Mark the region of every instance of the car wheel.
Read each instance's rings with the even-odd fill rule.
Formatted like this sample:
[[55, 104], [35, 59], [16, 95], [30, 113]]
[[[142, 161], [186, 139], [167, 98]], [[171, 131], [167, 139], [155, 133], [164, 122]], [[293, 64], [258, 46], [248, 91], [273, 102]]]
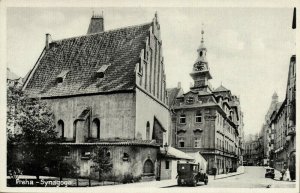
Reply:
[[208, 179], [205, 179], [204, 182], [205, 185], [209, 184], [208, 183]]
[[177, 182], [178, 186], [181, 186], [182, 184], [180, 179], [178, 178]]
[[198, 180], [194, 179], [192, 184], [195, 188], [197, 184], [197, 181]]

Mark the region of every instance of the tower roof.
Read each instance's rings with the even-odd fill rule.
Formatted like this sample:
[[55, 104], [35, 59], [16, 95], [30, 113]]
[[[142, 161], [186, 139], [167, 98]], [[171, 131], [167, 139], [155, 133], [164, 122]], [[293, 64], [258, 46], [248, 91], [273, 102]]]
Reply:
[[222, 85], [221, 85], [212, 92], [220, 92], [231, 91], [229, 90]]

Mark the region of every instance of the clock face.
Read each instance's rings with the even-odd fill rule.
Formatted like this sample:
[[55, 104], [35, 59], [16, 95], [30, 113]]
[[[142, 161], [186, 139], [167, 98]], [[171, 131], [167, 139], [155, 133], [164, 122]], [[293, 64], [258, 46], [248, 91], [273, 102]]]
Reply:
[[195, 65], [195, 69], [198, 71], [200, 71], [204, 70], [205, 67], [203, 63], [198, 63]]

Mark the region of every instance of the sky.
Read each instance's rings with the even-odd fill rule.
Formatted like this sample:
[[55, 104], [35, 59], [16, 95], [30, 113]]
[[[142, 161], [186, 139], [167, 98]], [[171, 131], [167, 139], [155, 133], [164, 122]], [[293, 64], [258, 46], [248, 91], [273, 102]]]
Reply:
[[85, 35], [93, 12], [100, 14], [103, 10], [105, 30], [151, 22], [157, 10], [160, 25], [167, 86], [168, 88], [175, 87], [179, 81], [186, 93], [189, 89], [190, 83], [193, 81], [189, 74], [197, 57], [197, 49], [200, 44], [202, 27], [204, 31], [204, 41], [207, 48], [207, 58], [212, 76], [211, 84], [215, 89], [222, 84], [234, 94], [240, 97], [241, 107], [244, 114], [244, 128], [245, 134], [254, 134], [259, 132], [264, 122], [264, 117], [269, 107], [273, 93], [276, 91], [279, 97], [279, 101], [283, 101], [285, 96], [290, 56], [296, 53], [296, 32], [291, 28], [293, 8], [207, 8], [203, 7], [195, 8], [163, 8], [159, 7], [147, 8], [119, 8], [98, 7], [94, 8], [7, 8], [7, 66], [18, 75], [24, 77], [35, 64], [45, 44], [45, 34], [50, 33], [53, 40]]

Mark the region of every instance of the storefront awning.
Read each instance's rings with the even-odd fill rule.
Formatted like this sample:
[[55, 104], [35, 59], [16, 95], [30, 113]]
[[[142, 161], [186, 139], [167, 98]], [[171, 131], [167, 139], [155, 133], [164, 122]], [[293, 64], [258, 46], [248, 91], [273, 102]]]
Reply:
[[179, 150], [169, 146], [166, 148], [161, 147], [160, 149], [160, 153], [164, 158], [179, 159], [190, 160], [194, 160], [194, 158]]

